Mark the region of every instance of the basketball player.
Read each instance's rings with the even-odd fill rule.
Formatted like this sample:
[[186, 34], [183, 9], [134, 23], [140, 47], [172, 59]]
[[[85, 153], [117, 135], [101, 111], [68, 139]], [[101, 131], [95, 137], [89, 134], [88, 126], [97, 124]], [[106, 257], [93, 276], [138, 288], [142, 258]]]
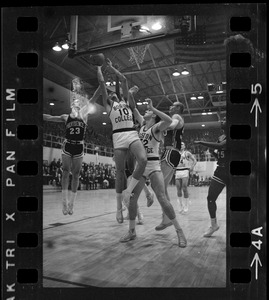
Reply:
[[[116, 169], [116, 186], [117, 208], [116, 219], [119, 223], [123, 223], [122, 202], [128, 203], [132, 192], [134, 188], [143, 174], [147, 161], [146, 152], [139, 138], [138, 133], [134, 125], [133, 114], [132, 110], [129, 105], [129, 93], [135, 93], [139, 90], [136, 86], [128, 90], [128, 85], [126, 77], [113, 67], [112, 62], [108, 59], [106, 59], [107, 65], [115, 74], [121, 82], [123, 96], [113, 93], [108, 96], [106, 87], [101, 69], [101, 67], [98, 67], [98, 78], [101, 88], [103, 100], [103, 104], [111, 120], [113, 132], [113, 140], [114, 154]], [[132, 177], [126, 189], [123, 192], [125, 171], [125, 163], [128, 149], [134, 154], [137, 164]]]
[[[161, 159], [161, 168], [163, 173], [165, 184], [165, 191], [167, 199], [170, 201], [170, 197], [169, 197], [167, 189], [170, 182], [174, 174], [176, 167], [180, 160], [181, 154], [180, 156], [181, 142], [182, 136], [184, 128], [184, 121], [181, 115], [184, 110], [184, 105], [180, 102], [174, 102], [172, 106], [169, 107], [169, 113], [172, 119], [172, 123], [171, 124], [166, 131], [164, 135], [164, 139], [163, 146], [164, 150]], [[167, 215], [163, 212], [162, 216], [162, 220], [160, 224], [154, 228], [159, 231], [164, 229], [174, 224], [169, 220]]]
[[213, 153], [217, 159], [217, 167], [211, 179], [207, 197], [208, 209], [211, 220], [211, 225], [207, 232], [204, 235], [204, 237], [211, 237], [213, 233], [219, 229], [219, 226], [217, 222], [216, 215], [217, 208], [216, 201], [218, 197], [227, 183], [227, 175], [226, 152], [226, 118], [225, 116], [221, 122], [221, 128], [223, 133], [218, 139], [216, 143], [212, 142], [200, 141], [194, 141], [195, 144], [198, 144], [215, 150]]
[[[66, 129], [65, 134], [65, 139], [62, 146], [62, 167], [63, 171], [62, 178], [62, 211], [64, 215], [73, 215], [73, 207], [77, 194], [77, 190], [79, 182], [79, 177], [80, 171], [82, 167], [82, 163], [84, 154], [84, 139], [87, 123], [87, 119], [89, 112], [90, 104], [95, 102], [99, 98], [101, 91], [99, 86], [90, 100], [89, 99], [86, 105], [81, 108], [81, 101], [78, 99], [74, 100], [71, 106], [71, 113], [58, 116], [52, 116], [47, 114], [43, 114], [43, 120], [47, 121], [58, 122], [65, 122]], [[68, 193], [69, 175], [70, 171], [72, 173], [71, 192], [71, 196], [69, 200]]]
[[172, 120], [169, 116], [153, 107], [151, 99], [145, 99], [148, 103], [148, 109], [145, 113], [144, 117], [141, 116], [137, 109], [134, 110], [135, 117], [140, 124], [144, 124], [140, 129], [139, 136], [146, 150], [148, 161], [144, 172], [139, 182], [135, 188], [128, 207], [130, 219], [129, 222], [129, 229], [126, 235], [121, 238], [119, 242], [127, 242], [136, 238], [135, 224], [135, 220], [137, 212], [137, 200], [145, 184], [146, 178], [150, 178], [152, 188], [163, 210], [167, 215], [174, 226], [176, 230], [178, 238], [178, 247], [186, 247], [187, 242], [183, 232], [177, 220], [173, 207], [166, 197], [164, 180], [160, 165], [159, 156], [159, 149], [160, 141], [162, 138], [163, 133], [168, 127], [171, 124]]
[[[181, 141], [181, 147], [180, 154], [181, 156], [180, 161], [176, 169], [175, 177], [177, 192], [178, 200], [177, 198], [178, 205], [178, 209], [180, 213], [185, 214], [188, 212], [189, 202], [189, 194], [188, 189], [189, 175], [193, 170], [193, 169], [197, 162], [195, 157], [191, 154], [191, 152], [186, 150], [185, 143]], [[182, 192], [183, 190], [184, 197], [182, 200]]]

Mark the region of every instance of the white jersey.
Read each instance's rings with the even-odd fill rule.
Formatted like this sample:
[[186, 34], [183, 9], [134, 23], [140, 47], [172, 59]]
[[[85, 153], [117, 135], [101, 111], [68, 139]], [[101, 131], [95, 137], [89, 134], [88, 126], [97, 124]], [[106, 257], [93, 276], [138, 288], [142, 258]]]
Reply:
[[141, 127], [141, 128], [139, 132], [139, 137], [143, 144], [146, 150], [147, 156], [149, 158], [154, 158], [159, 159], [159, 150], [160, 140], [155, 136], [153, 132], [153, 127], [157, 124], [155, 124], [146, 130], [145, 125]]
[[127, 105], [125, 101], [116, 102], [114, 101], [110, 111], [109, 115], [112, 125], [112, 129], [113, 131], [117, 130], [121, 130], [124, 131], [124, 129], [130, 130], [131, 129], [135, 130], [134, 125], [133, 117], [133, 113], [129, 106], [130, 105]]
[[183, 170], [190, 169], [190, 161], [188, 156], [187, 155], [187, 151], [183, 150], [182, 152], [180, 151], [181, 156], [180, 161], [176, 169], [179, 170]]

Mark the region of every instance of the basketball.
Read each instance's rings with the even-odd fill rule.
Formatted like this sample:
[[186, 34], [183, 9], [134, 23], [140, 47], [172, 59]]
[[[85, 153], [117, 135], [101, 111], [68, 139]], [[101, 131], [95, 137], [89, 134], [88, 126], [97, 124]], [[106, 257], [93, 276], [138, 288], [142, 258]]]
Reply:
[[105, 55], [104, 57], [103, 53], [99, 53], [99, 54], [92, 55], [90, 58], [90, 63], [97, 66], [102, 66], [105, 60]]

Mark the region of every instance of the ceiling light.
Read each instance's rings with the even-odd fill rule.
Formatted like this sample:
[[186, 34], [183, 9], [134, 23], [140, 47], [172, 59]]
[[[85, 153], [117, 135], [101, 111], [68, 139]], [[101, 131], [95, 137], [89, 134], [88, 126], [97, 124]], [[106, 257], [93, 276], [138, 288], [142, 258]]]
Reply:
[[142, 24], [139, 28], [139, 31], [142, 32], [150, 32], [148, 27], [147, 27], [143, 25]]
[[104, 111], [103, 114], [106, 115], [108, 113]]
[[176, 68], [172, 74], [174, 76], [180, 76], [180, 73]]
[[202, 99], [203, 99], [205, 98], [201, 95], [200, 94], [197, 98], [201, 100]]
[[106, 123], [104, 122], [101, 124], [106, 125]]
[[213, 83], [207, 83], [207, 88], [209, 92], [214, 92], [215, 90], [215, 84]]
[[188, 75], [189, 73], [189, 72], [185, 67], [181, 73], [183, 75]]
[[151, 28], [154, 30], [159, 30], [163, 27], [162, 26], [160, 22], [157, 22], [153, 24]]
[[109, 81], [107, 81], [106, 84], [106, 86], [110, 86], [111, 82]]
[[215, 92], [217, 93], [220, 94], [218, 93], [223, 93], [223, 90], [219, 90]]
[[54, 45], [52, 49], [53, 49], [53, 50], [58, 52], [62, 50], [62, 49], [57, 41], [55, 45]]
[[49, 105], [53, 106], [56, 105], [52, 102], [50, 102]]
[[210, 111], [206, 114], [211, 115], [212, 115], [212, 112]]
[[205, 124], [200, 125], [203, 127], [205, 127]]
[[145, 102], [142, 103], [145, 105], [147, 105], [149, 103], [145, 101]]
[[195, 100], [198, 99], [194, 96], [190, 97], [191, 100]]
[[141, 102], [137, 102], [137, 105], [142, 105], [142, 103]]
[[206, 112], [202, 112], [202, 115], [207, 115], [207, 113]]
[[66, 40], [64, 44], [63, 43], [62, 48], [68, 50], [69, 48], [69, 44], [70, 44], [69, 40]]

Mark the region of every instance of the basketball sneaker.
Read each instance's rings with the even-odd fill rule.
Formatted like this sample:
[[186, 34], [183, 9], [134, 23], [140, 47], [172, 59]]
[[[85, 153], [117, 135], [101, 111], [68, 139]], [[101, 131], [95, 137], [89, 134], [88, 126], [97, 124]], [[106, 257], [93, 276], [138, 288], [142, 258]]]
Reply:
[[177, 232], [178, 240], [178, 246], [182, 248], [185, 248], [187, 245], [187, 241], [184, 234], [182, 229], [177, 229], [176, 232]]
[[173, 225], [173, 224], [174, 223], [170, 222], [165, 224], [163, 223], [162, 223], [155, 227], [155, 230], [158, 231], [164, 230], [166, 228]]
[[181, 214], [187, 214], [188, 212], [188, 207], [184, 207], [184, 209], [182, 209]]
[[213, 226], [210, 226], [206, 233], [202, 236], [206, 237], [211, 237], [213, 233], [219, 229], [219, 227], [217, 224]]
[[[162, 222], [154, 228], [156, 229], [154, 230], [159, 231], [164, 230], [166, 228], [174, 224], [172, 223], [163, 213], [162, 215]], [[169, 220], [168, 222], [166, 221], [168, 223], [164, 223], [165, 221], [165, 219], [168, 219]]]
[[128, 241], [136, 239], [136, 232], [134, 231], [135, 232], [128, 231], [127, 234], [126, 234], [122, 237], [120, 238], [120, 242], [128, 242]]
[[68, 214], [71, 215], [73, 214], [73, 203], [69, 203], [68, 206]]

